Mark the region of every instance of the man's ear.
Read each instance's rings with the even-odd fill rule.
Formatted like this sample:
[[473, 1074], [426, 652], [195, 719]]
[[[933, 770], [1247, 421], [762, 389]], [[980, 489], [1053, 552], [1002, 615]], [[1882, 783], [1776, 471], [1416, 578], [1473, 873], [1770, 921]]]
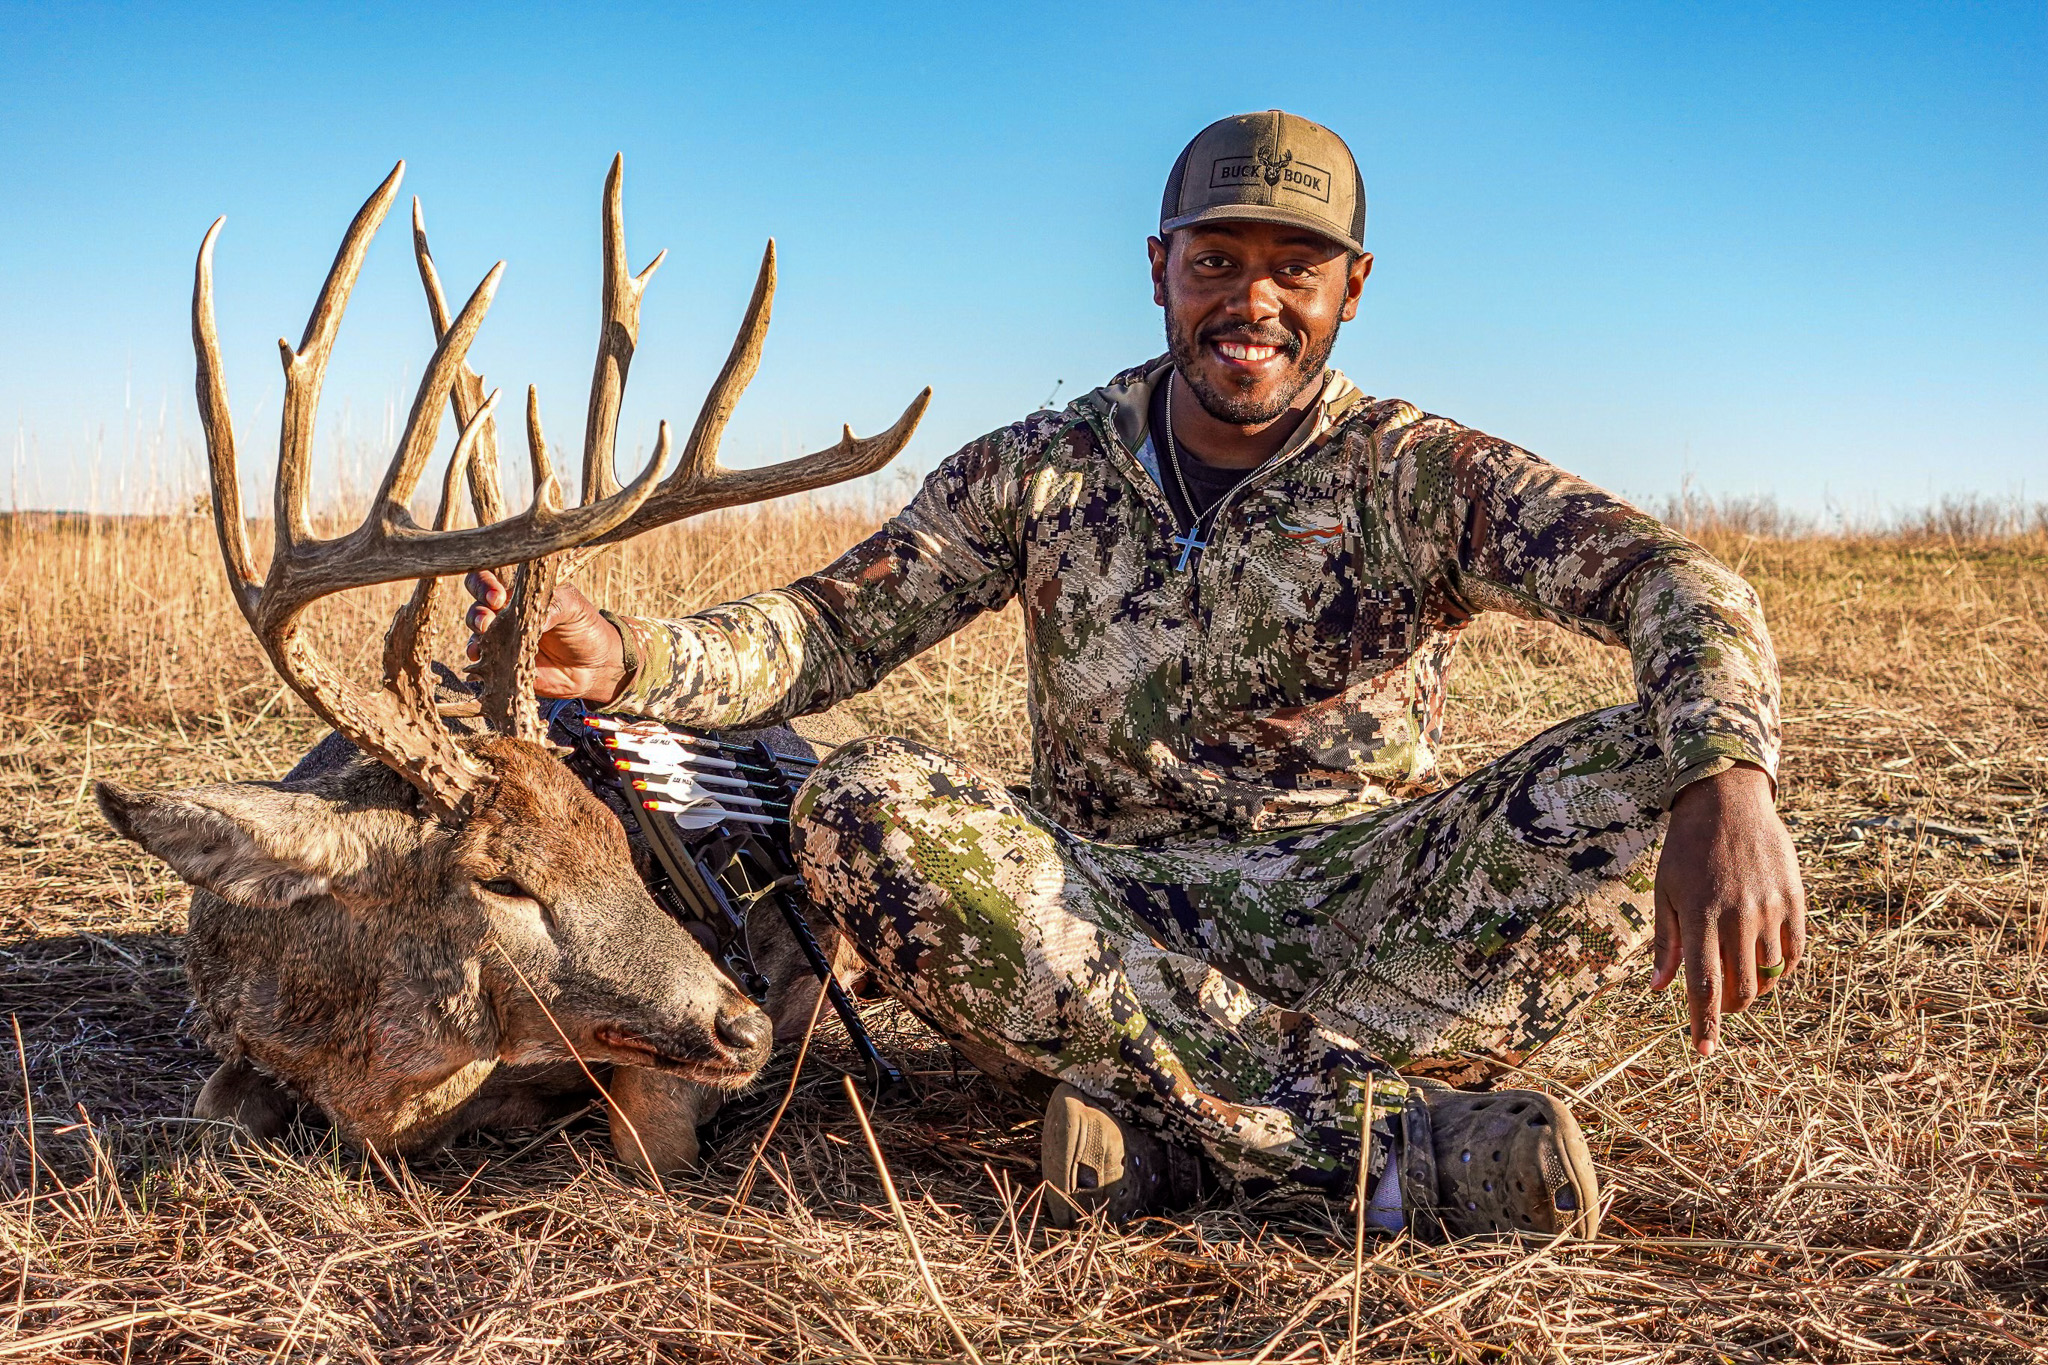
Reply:
[[1373, 258], [1371, 252], [1361, 253], [1351, 264], [1347, 272], [1346, 295], [1340, 314], [1340, 321], [1348, 322], [1354, 320], [1357, 314], [1364, 285], [1372, 270]]
[[308, 897], [324, 894], [366, 866], [366, 849], [332, 804], [319, 796], [260, 783], [229, 783], [172, 793], [131, 791], [102, 780], [93, 788], [100, 811], [117, 832], [169, 864], [184, 880], [236, 904], [259, 909], [281, 909]]
[[1170, 250], [1167, 242], [1158, 237], [1147, 237], [1147, 248], [1154, 289], [1154, 304], [1164, 307], [1166, 302], [1165, 276]]

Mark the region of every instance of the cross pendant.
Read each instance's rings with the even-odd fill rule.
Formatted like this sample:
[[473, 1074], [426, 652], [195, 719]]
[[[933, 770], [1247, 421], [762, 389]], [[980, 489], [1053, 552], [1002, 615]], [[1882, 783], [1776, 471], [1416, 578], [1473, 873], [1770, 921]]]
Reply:
[[1177, 571], [1187, 571], [1192, 555], [1208, 548], [1208, 542], [1200, 537], [1197, 529], [1191, 528], [1190, 532], [1175, 537], [1173, 543], [1181, 552], [1175, 567]]

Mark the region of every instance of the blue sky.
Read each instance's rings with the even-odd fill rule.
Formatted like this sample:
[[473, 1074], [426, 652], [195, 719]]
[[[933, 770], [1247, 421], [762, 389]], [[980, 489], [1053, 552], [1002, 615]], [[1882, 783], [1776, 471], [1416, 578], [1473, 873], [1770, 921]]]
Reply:
[[[452, 293], [510, 262], [475, 358], [509, 397], [536, 381], [557, 442], [575, 450], [595, 334], [598, 193], [610, 154], [624, 151], [633, 264], [670, 249], [648, 299], [620, 445], [647, 445], [661, 416], [686, 427], [729, 342], [764, 238], [777, 237], [783, 277], [765, 363], [726, 441], [730, 462], [749, 463], [883, 426], [927, 382], [936, 401], [903, 463], [922, 473], [960, 443], [1163, 349], [1142, 253], [1166, 170], [1184, 141], [1211, 118], [1276, 104], [1331, 125], [1353, 145], [1368, 188], [1375, 275], [1335, 359], [1361, 386], [1498, 433], [1620, 492], [1651, 499], [1680, 487], [1882, 511], [1953, 490], [2048, 497], [2048, 14], [2042, 4], [973, 6], [558, 8], [22, 5], [0, 2], [0, 404], [22, 504], [107, 507], [196, 470], [188, 314], [191, 258], [208, 221], [228, 215], [216, 262], [221, 326], [249, 482], [267, 481], [281, 387], [274, 338], [297, 335], [347, 218], [398, 157], [406, 158]], [[342, 333], [324, 407], [323, 448], [381, 455], [431, 346], [400, 211], [380, 235]]]

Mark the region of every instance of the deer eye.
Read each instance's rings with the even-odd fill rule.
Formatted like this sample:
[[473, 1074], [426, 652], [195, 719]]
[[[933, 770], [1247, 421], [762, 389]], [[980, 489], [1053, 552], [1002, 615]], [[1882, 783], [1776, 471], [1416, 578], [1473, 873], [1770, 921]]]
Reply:
[[495, 878], [478, 883], [480, 889], [494, 896], [502, 898], [527, 902], [537, 911], [543, 923], [552, 935], [558, 928], [556, 917], [552, 907], [517, 880], [509, 878]]

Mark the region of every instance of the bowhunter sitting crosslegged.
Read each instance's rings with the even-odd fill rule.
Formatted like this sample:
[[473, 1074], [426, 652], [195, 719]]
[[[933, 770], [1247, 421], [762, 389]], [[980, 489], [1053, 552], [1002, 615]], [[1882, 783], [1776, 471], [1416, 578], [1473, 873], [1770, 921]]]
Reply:
[[[1730, 570], [1652, 517], [1515, 447], [1393, 399], [1370, 399], [1326, 362], [1368, 279], [1363, 186], [1345, 143], [1318, 125], [1275, 111], [1222, 120], [1199, 133], [1172, 169], [1149, 258], [1171, 353], [964, 447], [878, 532], [817, 575], [676, 621], [604, 615], [569, 585], [556, 591], [539, 653], [538, 690], [697, 727], [754, 726], [830, 707], [983, 613], [1020, 600], [1028, 648], [1034, 770], [1030, 798], [924, 745], [883, 737], [840, 749], [801, 789], [792, 832], [809, 890], [895, 996], [987, 1070], [1057, 1080], [1043, 1132], [1053, 1216], [1101, 1207], [1117, 1218], [1185, 1204], [1215, 1175], [1248, 1188], [1289, 1181], [1340, 1192], [1366, 1172], [1375, 1224], [1457, 1234], [1506, 1230], [1592, 1232], [1599, 1217], [1597, 1177], [1567, 1106], [1534, 1091], [1464, 1091], [1396, 1072], [1433, 1058], [1526, 1058], [1655, 945], [1654, 989], [1685, 973], [1695, 1047], [1711, 1054], [1722, 1014], [1743, 1010], [1797, 962], [1804, 937], [1800, 874], [1774, 804], [1780, 682], [1756, 594]], [[1487, 609], [1550, 621], [1632, 651], [1639, 701], [1568, 720], [1449, 787], [1435, 782], [1447, 669], [1462, 628]], [[471, 625], [486, 629], [505, 598], [494, 578], [473, 575]]]

